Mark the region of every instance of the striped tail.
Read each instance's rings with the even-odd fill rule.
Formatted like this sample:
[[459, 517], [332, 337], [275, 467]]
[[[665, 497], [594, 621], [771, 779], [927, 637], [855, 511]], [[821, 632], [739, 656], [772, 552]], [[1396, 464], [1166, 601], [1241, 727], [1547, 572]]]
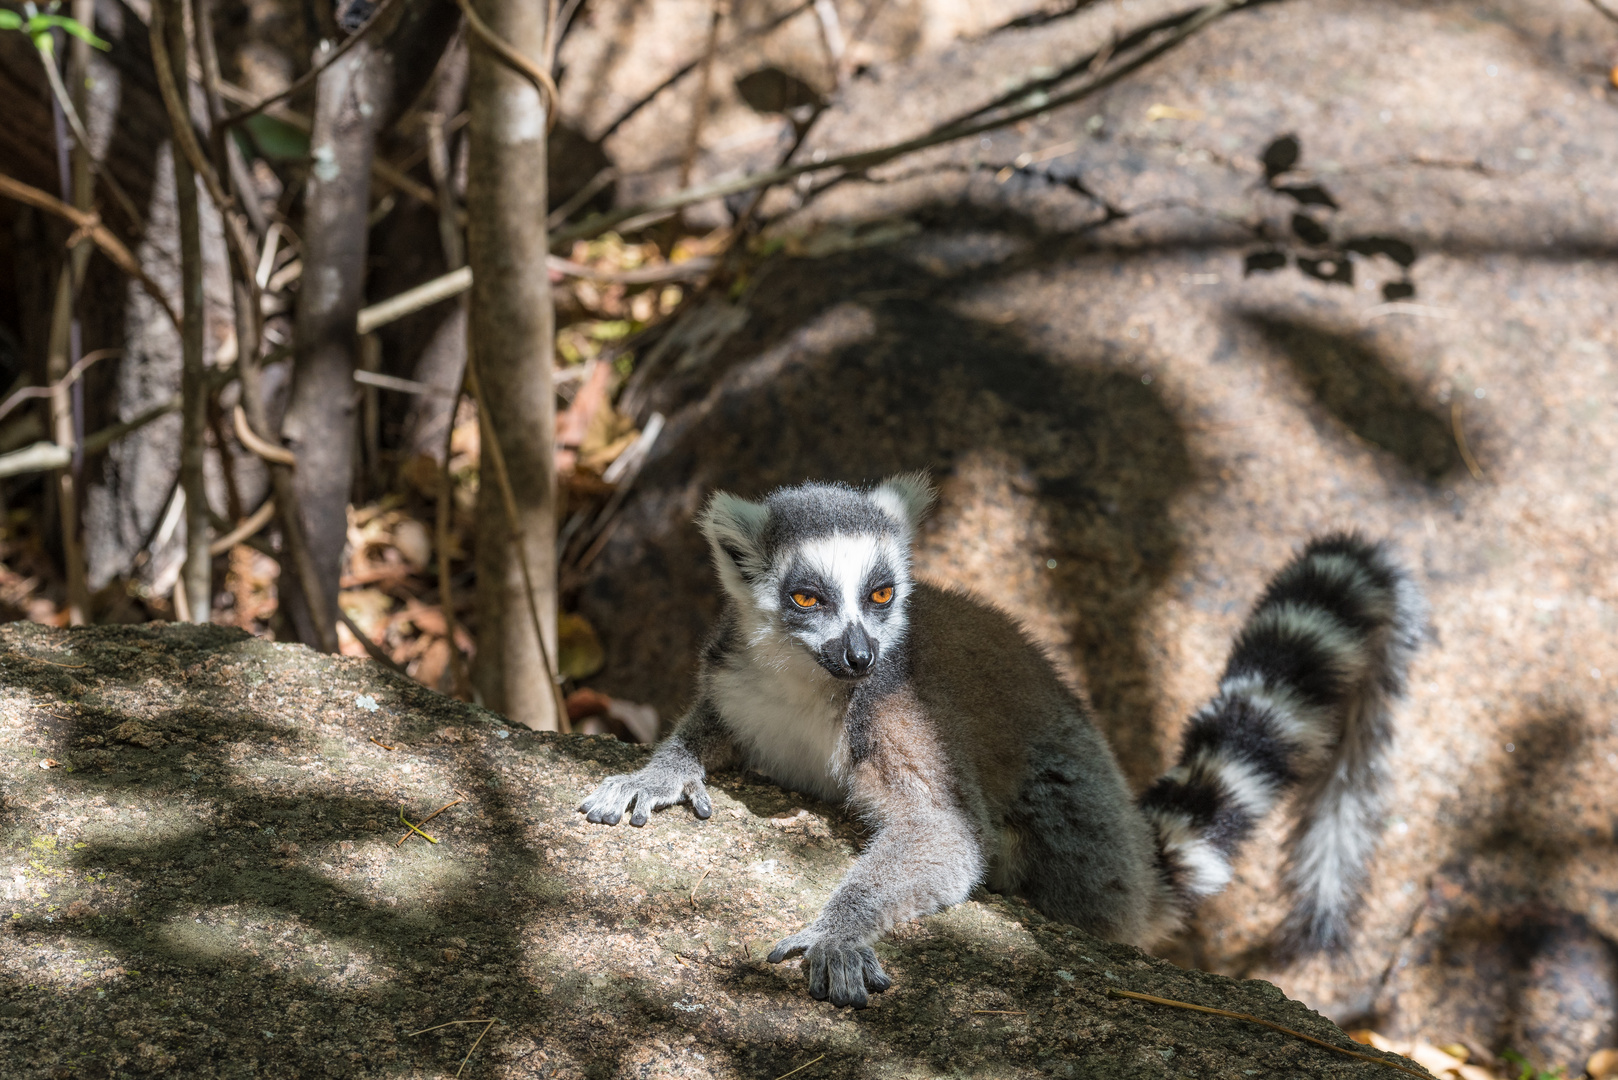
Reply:
[[1165, 882], [1182, 919], [1201, 900], [1227, 885], [1236, 848], [1283, 796], [1296, 788], [1300, 817], [1287, 842], [1285, 879], [1293, 904], [1280, 938], [1284, 947], [1296, 952], [1340, 949], [1346, 942], [1378, 835], [1392, 733], [1391, 707], [1404, 691], [1407, 666], [1427, 627], [1427, 607], [1418, 587], [1382, 546], [1348, 533], [1315, 539], [1271, 581], [1236, 640], [1217, 695], [1191, 718], [1178, 764], [1141, 796], [1141, 808], [1156, 830]]

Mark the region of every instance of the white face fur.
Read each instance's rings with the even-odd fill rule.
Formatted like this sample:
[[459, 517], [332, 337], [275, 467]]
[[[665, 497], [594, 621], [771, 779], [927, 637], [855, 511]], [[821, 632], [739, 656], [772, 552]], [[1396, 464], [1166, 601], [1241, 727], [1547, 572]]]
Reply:
[[739, 608], [753, 646], [779, 645], [789, 640], [806, 651], [822, 669], [841, 681], [855, 682], [878, 670], [882, 657], [905, 635], [905, 605], [911, 588], [909, 547], [917, 522], [933, 498], [924, 476], [899, 476], [866, 493], [838, 485], [809, 485], [779, 490], [758, 504], [724, 494], [715, 495], [701, 521], [724, 586]]

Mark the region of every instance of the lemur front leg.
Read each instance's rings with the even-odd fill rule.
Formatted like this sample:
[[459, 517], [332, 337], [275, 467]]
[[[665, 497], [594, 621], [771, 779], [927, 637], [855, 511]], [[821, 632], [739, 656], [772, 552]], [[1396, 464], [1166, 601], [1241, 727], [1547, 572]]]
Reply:
[[649, 764], [632, 774], [608, 776], [577, 808], [590, 822], [615, 825], [633, 804], [634, 810], [629, 824], [639, 827], [645, 825], [651, 812], [688, 800], [697, 818], [708, 819], [713, 809], [704, 783], [708, 767], [720, 767], [734, 759], [736, 752], [729, 733], [708, 701], [700, 699], [680, 722], [674, 732], [656, 748]]
[[[767, 957], [772, 964], [802, 954], [812, 997], [863, 1009], [868, 1003], [868, 992], [884, 992], [891, 984], [871, 945], [895, 925], [965, 900], [982, 876], [985, 862], [976, 827], [955, 799], [955, 788], [935, 737], [910, 701], [888, 702], [889, 739], [879, 730], [861, 738], [866, 757], [854, 768], [849, 801], [878, 825], [878, 832], [811, 925], [779, 942]], [[893, 722], [904, 723], [905, 731], [892, 732]]]

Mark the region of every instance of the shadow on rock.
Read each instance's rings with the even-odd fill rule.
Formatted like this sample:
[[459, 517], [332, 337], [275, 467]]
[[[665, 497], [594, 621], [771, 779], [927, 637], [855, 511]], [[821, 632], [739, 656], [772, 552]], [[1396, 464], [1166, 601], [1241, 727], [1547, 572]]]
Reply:
[[1257, 332], [1268, 346], [1289, 364], [1298, 380], [1329, 416], [1360, 438], [1388, 452], [1413, 478], [1434, 485], [1455, 473], [1462, 465], [1448, 413], [1397, 372], [1392, 364], [1372, 346], [1351, 336], [1304, 319], [1250, 312], [1240, 316], [1242, 322]]
[[1477, 789], [1464, 795], [1470, 805], [1494, 805], [1462, 850], [1430, 880], [1426, 901], [1391, 967], [1375, 1007], [1375, 1022], [1389, 1032], [1432, 1039], [1440, 1035], [1495, 1054], [1520, 1053], [1537, 1064], [1580, 1069], [1590, 1054], [1618, 1039], [1618, 947], [1582, 913], [1568, 910], [1558, 902], [1559, 883], [1592, 859], [1612, 866], [1611, 832], [1579, 826], [1576, 807], [1557, 805], [1562, 783], [1580, 757], [1579, 733], [1587, 729], [1583, 717], [1553, 705], [1529, 717], [1515, 730], [1503, 784], [1495, 797]]

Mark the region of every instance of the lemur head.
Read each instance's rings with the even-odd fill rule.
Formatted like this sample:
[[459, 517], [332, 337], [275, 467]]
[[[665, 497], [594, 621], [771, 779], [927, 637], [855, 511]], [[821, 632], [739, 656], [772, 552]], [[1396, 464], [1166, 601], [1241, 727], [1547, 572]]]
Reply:
[[772, 630], [796, 640], [836, 679], [859, 680], [871, 672], [885, 649], [901, 640], [907, 627], [906, 606], [911, 588], [910, 548], [915, 529], [935, 497], [925, 473], [895, 476], [866, 491], [839, 484], [810, 483], [776, 490], [760, 502], [750, 502], [724, 492], [714, 494], [699, 519], [723, 585], [755, 632]]

